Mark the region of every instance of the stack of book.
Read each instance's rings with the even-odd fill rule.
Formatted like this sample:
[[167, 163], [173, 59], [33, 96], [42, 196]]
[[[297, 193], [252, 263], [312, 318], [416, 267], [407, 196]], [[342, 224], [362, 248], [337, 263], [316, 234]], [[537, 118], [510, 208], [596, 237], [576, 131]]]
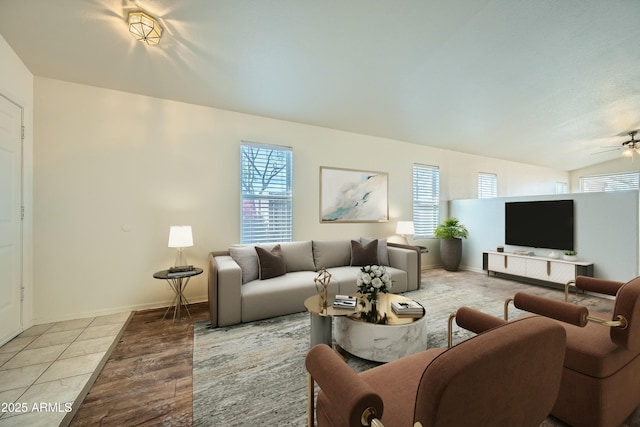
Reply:
[[391, 304], [392, 311], [397, 315], [412, 317], [414, 316], [418, 317], [423, 315], [424, 309], [421, 304], [415, 301], [403, 301], [399, 302], [394, 300]]
[[167, 276], [171, 277], [180, 276], [188, 272], [194, 271], [195, 269], [192, 264], [187, 266], [180, 266], [172, 267], [167, 270]]
[[357, 298], [352, 296], [346, 295], [336, 295], [333, 304], [333, 308], [344, 309], [356, 309]]

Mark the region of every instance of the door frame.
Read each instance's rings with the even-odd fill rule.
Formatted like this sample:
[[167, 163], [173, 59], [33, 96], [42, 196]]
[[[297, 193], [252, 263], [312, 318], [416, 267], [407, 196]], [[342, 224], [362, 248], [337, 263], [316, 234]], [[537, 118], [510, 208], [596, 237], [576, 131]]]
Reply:
[[20, 172], [19, 188], [21, 212], [20, 217], [20, 223], [19, 238], [20, 242], [19, 259], [20, 306], [20, 327], [18, 332], [14, 337], [9, 336], [0, 341], [0, 346], [14, 338], [26, 329], [25, 312], [25, 286], [24, 279], [25, 275], [24, 271], [25, 261], [24, 263], [25, 239], [24, 223], [25, 215], [25, 178], [24, 174], [25, 168], [24, 160], [25, 128], [25, 109], [22, 105], [0, 91], [0, 97], [6, 100], [17, 107], [20, 111], [20, 127], [21, 131], [20, 144], [20, 160], [19, 164]]

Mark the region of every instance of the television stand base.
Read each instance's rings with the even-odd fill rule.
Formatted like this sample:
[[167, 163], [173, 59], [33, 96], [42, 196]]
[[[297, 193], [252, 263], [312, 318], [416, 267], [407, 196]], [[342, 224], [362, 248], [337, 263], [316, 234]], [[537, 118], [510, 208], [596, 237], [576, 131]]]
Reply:
[[578, 261], [571, 261], [511, 253], [503, 253], [487, 251], [483, 253], [483, 269], [490, 273], [498, 273], [521, 277], [524, 279], [530, 279], [561, 284], [565, 284], [579, 275], [593, 277], [594, 263]]

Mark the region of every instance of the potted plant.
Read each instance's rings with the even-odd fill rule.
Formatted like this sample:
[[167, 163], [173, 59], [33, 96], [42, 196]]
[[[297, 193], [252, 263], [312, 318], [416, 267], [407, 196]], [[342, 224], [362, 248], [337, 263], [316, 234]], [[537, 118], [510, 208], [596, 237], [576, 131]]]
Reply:
[[440, 254], [442, 263], [447, 271], [457, 271], [461, 261], [462, 251], [462, 239], [468, 238], [468, 232], [465, 226], [461, 224], [457, 218], [451, 217], [439, 224], [435, 230], [434, 236], [440, 240]]
[[563, 258], [566, 260], [571, 261], [576, 261], [577, 259], [577, 252], [574, 250], [564, 250]]

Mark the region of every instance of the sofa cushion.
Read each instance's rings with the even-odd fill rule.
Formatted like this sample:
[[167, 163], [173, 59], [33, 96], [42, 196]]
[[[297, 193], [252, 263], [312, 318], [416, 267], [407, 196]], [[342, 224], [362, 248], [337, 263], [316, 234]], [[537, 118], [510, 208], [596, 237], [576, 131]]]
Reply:
[[351, 266], [357, 266], [378, 265], [378, 243], [377, 239], [376, 239], [366, 244], [362, 244], [359, 242], [351, 239]]
[[[564, 367], [594, 378], [607, 378], [619, 371], [637, 356], [636, 352], [630, 351], [615, 344], [611, 341], [609, 328], [590, 322], [584, 328], [560, 322], [567, 332], [567, 344]], [[611, 314], [589, 312], [592, 316], [600, 318], [611, 318]]]
[[246, 322], [278, 316], [285, 314], [295, 313], [305, 311], [304, 302], [306, 298], [317, 294], [313, 279], [317, 274], [312, 271], [301, 271], [284, 274], [285, 275], [263, 281], [256, 280], [248, 283], [242, 288], [242, 321]]
[[255, 249], [253, 245], [233, 245], [229, 247], [229, 254], [240, 267], [242, 272], [242, 283], [244, 284], [254, 280], [258, 279], [259, 275], [258, 257]]
[[286, 268], [280, 245], [276, 244], [270, 251], [258, 246], [254, 247], [257, 254], [259, 266], [259, 279], [264, 280], [284, 275], [286, 272]]
[[[378, 261], [379, 265], [389, 266], [390, 264], [387, 245], [387, 239], [378, 239]], [[360, 243], [365, 244], [375, 240], [374, 238], [364, 237], [360, 237]]]
[[281, 248], [284, 259], [287, 272], [306, 271], [315, 271], [315, 266], [313, 257], [312, 240], [307, 241], [287, 242], [280, 243]]
[[349, 240], [321, 241], [313, 240], [313, 254], [316, 270], [319, 270], [323, 268], [328, 268], [342, 266], [349, 266], [351, 259], [351, 246]]

